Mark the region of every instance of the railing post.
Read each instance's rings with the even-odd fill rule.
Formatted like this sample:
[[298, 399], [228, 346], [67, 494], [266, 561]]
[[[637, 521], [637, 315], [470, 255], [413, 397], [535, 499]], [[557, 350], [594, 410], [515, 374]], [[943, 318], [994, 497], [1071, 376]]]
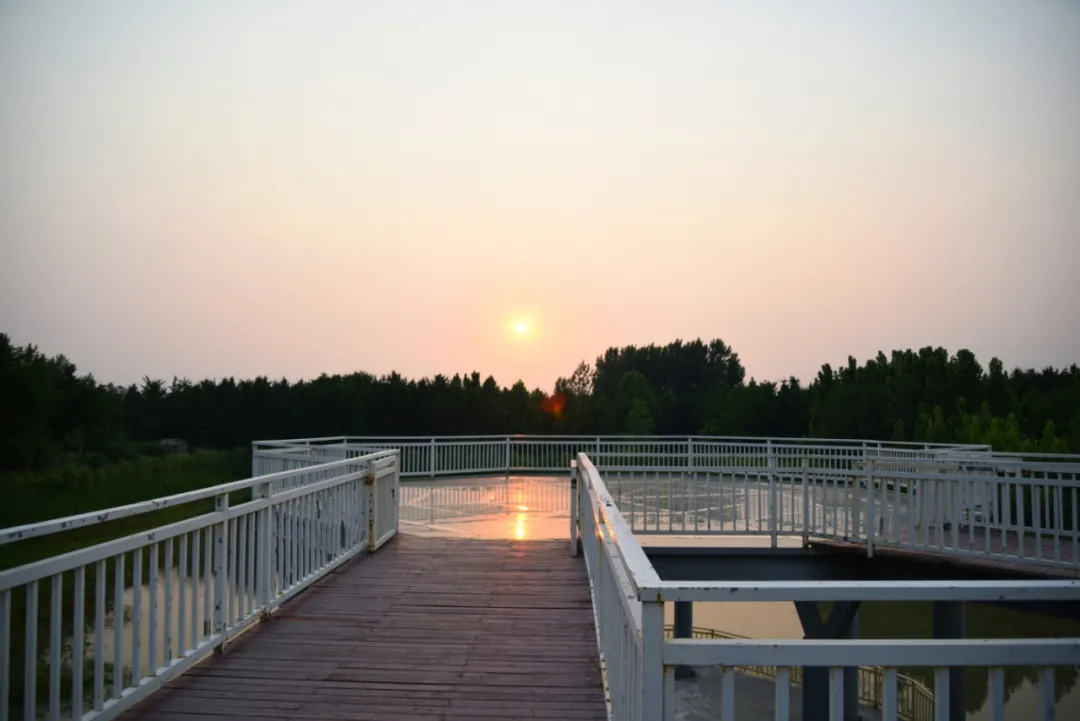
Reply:
[[365, 501], [365, 510], [368, 538], [367, 548], [369, 553], [375, 550], [376, 539], [375, 534], [376, 522], [376, 475], [373, 461], [366, 462], [365, 489], [364, 495]]
[[430, 475], [432, 478], [435, 476], [436, 466], [436, 442], [434, 437], [430, 441]]
[[217, 649], [223, 652], [225, 645], [226, 618], [225, 620], [226, 598], [229, 588], [226, 577], [227, 569], [229, 506], [228, 493], [215, 496], [215, 511], [222, 514], [221, 522], [214, 525], [214, 606], [213, 615], [214, 633], [221, 636]]
[[775, 470], [777, 466], [775, 452], [773, 446], [772, 439], [767, 439], [767, 457], [768, 477], [769, 499], [769, 528], [772, 549], [778, 547], [778, 529], [777, 516], [778, 514], [777, 491], [775, 479]]
[[511, 440], [509, 436], [506, 437], [505, 456], [505, 473], [507, 480], [510, 476], [511, 460]]
[[579, 472], [578, 465], [576, 460], [571, 460], [570, 491], [570, 544], [571, 556], [577, 556], [578, 552], [579, 498], [578, 494]]
[[642, 601], [642, 646], [640, 687], [641, 699], [641, 719], [664, 719], [665, 668], [663, 662], [664, 624], [664, 603], [655, 601]]
[[693, 438], [689, 437], [687, 440], [687, 466], [688, 472], [692, 474], [694, 469], [694, 455]]
[[[273, 506], [269, 505], [258, 512], [256, 539], [257, 546], [255, 563], [256, 581], [256, 602], [261, 614], [265, 617], [271, 598], [272, 575], [274, 566], [270, 550], [276, 546], [272, 540], [271, 520], [273, 511]], [[271, 499], [270, 483], [261, 483], [253, 488], [253, 499]]]

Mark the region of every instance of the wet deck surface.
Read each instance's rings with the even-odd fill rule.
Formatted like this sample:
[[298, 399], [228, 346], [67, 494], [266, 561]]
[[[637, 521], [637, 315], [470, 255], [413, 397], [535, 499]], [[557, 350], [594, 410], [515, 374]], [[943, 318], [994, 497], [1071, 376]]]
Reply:
[[481, 719], [606, 719], [587, 576], [582, 557], [571, 558], [567, 542], [436, 538], [402, 534], [376, 553], [347, 564], [287, 605], [277, 617], [230, 643], [225, 653], [203, 662], [121, 718], [202, 721], [233, 719], [336, 719], [414, 721]]

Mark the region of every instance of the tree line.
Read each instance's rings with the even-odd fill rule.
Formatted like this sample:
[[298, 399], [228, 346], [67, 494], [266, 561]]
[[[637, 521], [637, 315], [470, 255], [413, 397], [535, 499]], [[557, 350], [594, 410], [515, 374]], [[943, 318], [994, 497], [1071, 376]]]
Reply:
[[860, 365], [853, 357], [840, 369], [826, 364], [808, 385], [793, 377], [776, 383], [749, 380], [736, 352], [720, 340], [611, 348], [591, 363], [583, 361], [548, 392], [527, 389], [520, 381], [507, 388], [476, 372], [411, 380], [394, 373], [379, 377], [361, 372], [294, 382], [259, 377], [248, 380], [145, 379], [129, 386], [99, 383], [62, 355], [49, 358], [32, 345], [14, 346], [5, 333], [0, 338], [0, 472], [39, 470], [70, 462], [94, 466], [164, 452], [159, 440], [179, 437], [195, 448], [232, 449], [260, 439], [332, 435], [551, 434], [698, 434], [983, 443], [1008, 451], [1080, 452], [1080, 367], [1006, 370], [996, 357], [984, 369], [971, 352], [930, 347], [882, 353]]

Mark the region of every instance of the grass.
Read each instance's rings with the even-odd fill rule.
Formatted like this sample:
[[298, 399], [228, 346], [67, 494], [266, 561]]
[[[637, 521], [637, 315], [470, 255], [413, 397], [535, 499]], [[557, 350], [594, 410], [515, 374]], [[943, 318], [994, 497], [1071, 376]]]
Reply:
[[[148, 458], [113, 464], [94, 469], [84, 466], [66, 466], [39, 473], [9, 474], [2, 479], [6, 498], [16, 501], [0, 504], [0, 529], [89, 512], [234, 481], [250, 476], [250, 457], [247, 449]], [[212, 498], [201, 501], [0, 546], [0, 570], [12, 568], [213, 511]], [[22, 705], [24, 653], [27, 636], [27, 594], [25, 586], [11, 590], [11, 698], [0, 701]], [[38, 656], [47, 658], [50, 640], [51, 583], [47, 579], [39, 583], [36, 632]], [[74, 572], [63, 573], [61, 638], [70, 639], [74, 629]], [[86, 568], [85, 589], [85, 620], [93, 619], [97, 577], [95, 566]], [[48, 695], [48, 665], [39, 661], [36, 694], [40, 704]], [[114, 563], [108, 562], [106, 574], [106, 614], [113, 614]], [[133, 576], [133, 554], [124, 555], [126, 587], [130, 587]], [[230, 504], [249, 499], [250, 492], [244, 491], [231, 495]], [[70, 687], [70, 657], [63, 672], [65, 690]], [[84, 683], [91, 683], [92, 667], [84, 667]], [[143, 556], [143, 578], [147, 578], [147, 557]]]
[[[6, 496], [18, 499], [16, 503], [0, 503], [0, 529], [115, 507], [135, 502], [221, 484], [248, 477], [250, 473], [249, 451], [239, 449], [235, 451], [216, 451], [142, 459], [108, 465], [95, 469], [84, 466], [65, 466], [38, 473], [9, 474], [2, 479]], [[207, 512], [212, 509], [213, 501], [204, 501], [0, 546], [0, 570], [9, 568], [96, 544]]]

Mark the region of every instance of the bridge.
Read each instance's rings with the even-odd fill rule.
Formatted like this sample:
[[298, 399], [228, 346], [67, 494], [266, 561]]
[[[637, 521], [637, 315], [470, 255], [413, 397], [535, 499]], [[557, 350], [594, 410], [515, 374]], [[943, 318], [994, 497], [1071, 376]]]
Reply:
[[[1, 531], [0, 544], [20, 543], [89, 526], [140, 518], [140, 532], [0, 572], [0, 719], [41, 718], [206, 720], [215, 718], [456, 719], [470, 718], [673, 719], [682, 701], [677, 688], [716, 681], [713, 716], [729, 721], [752, 717], [852, 720], [866, 712], [888, 721], [963, 720], [965, 669], [977, 668], [987, 681], [987, 719], [1006, 719], [1006, 669], [1036, 667], [1036, 718], [1053, 719], [1062, 709], [1062, 683], [1080, 664], [1080, 638], [977, 638], [966, 634], [965, 610], [971, 604], [997, 604], [1075, 620], [1080, 612], [1079, 457], [1001, 455], [985, 447], [802, 439], [484, 436], [428, 438], [326, 438], [255, 442], [249, 480]], [[794, 602], [804, 633], [800, 639], [745, 638], [694, 626], [695, 603]], [[933, 604], [933, 639], [859, 639], [859, 604], [882, 600]], [[496, 540], [469, 528], [515, 507], [541, 514], [549, 541], [512, 528]], [[930, 685], [911, 678], [909, 669], [931, 669]], [[183, 520], [157, 524], [155, 517], [179, 509]]]

